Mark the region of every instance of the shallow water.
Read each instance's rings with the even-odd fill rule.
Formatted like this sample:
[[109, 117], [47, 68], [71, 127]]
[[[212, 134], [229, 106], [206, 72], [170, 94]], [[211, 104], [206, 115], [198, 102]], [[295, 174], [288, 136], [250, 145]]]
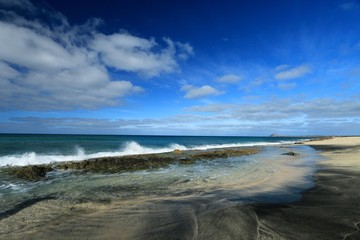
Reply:
[[[64, 200], [75, 203], [84, 202], [108, 202], [134, 198], [144, 196], [150, 196], [163, 199], [175, 197], [185, 197], [209, 199], [213, 201], [228, 201], [238, 203], [256, 201], [287, 201], [296, 199], [301, 191], [310, 187], [313, 183], [312, 178], [317, 158], [315, 152], [312, 148], [304, 146], [284, 147], [262, 147], [260, 154], [222, 159], [201, 161], [188, 165], [175, 164], [165, 168], [117, 173], [113, 174], [85, 173], [74, 171], [60, 171], [50, 172], [45, 180], [33, 183], [20, 180], [0, 173], [0, 212], [5, 212], [27, 201], [31, 201], [38, 199], [51, 198]], [[300, 153], [300, 157], [287, 156], [281, 154], [292, 150]], [[273, 195], [269, 192], [277, 192], [282, 194]]]
[[[199, 161], [189, 165], [174, 164], [165, 168], [112, 174], [84, 173], [73, 171], [61, 171], [51, 172], [44, 180], [33, 183], [18, 180], [0, 173], [0, 238], [13, 239], [152, 239], [231, 239], [256, 239], [258, 235], [258, 219], [249, 203], [277, 203], [294, 201], [299, 199], [301, 192], [314, 185], [313, 177], [319, 157], [311, 147], [298, 145], [286, 146], [263, 146], [258, 154], [231, 158]], [[300, 156], [281, 155], [290, 151], [299, 152]]]

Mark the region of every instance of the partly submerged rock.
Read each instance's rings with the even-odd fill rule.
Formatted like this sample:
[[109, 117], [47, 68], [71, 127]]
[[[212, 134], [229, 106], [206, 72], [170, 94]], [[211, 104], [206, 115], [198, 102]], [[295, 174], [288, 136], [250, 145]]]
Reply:
[[82, 170], [86, 170], [96, 172], [107, 172], [112, 173], [127, 170], [138, 170], [156, 168], [162, 167], [167, 165], [173, 162], [173, 158], [165, 156], [160, 156], [156, 154], [145, 154], [143, 155], [138, 155], [115, 157], [103, 157], [74, 162], [67, 162], [58, 164], [55, 168], [67, 170], [69, 169]]
[[9, 168], [8, 171], [10, 174], [26, 180], [35, 181], [45, 177], [47, 172], [54, 170], [76, 170], [113, 173], [117, 172], [150, 169], [164, 167], [174, 163], [185, 164], [190, 164], [199, 160], [223, 159], [231, 157], [254, 154], [258, 153], [261, 149], [253, 147], [247, 148], [231, 148], [202, 150], [192, 150], [186, 151], [176, 150], [172, 152], [123, 156], [93, 158], [81, 161], [62, 162], [55, 165], [40, 165], [20, 167]]
[[283, 153], [283, 155], [296, 156], [300, 156], [300, 154], [295, 152], [289, 151], [291, 152]]
[[220, 149], [208, 151], [200, 151], [190, 155], [191, 158], [195, 160], [204, 160], [208, 159], [225, 158], [233, 157], [238, 156], [254, 154], [259, 152], [260, 151], [256, 148], [229, 148], [225, 149]]
[[228, 158], [228, 157], [254, 154], [259, 152], [259, 148], [230, 148], [226, 149], [207, 150], [197, 151], [176, 151], [165, 153], [145, 154], [114, 157], [103, 157], [90, 159], [77, 162], [67, 162], [58, 164], [55, 168], [62, 169], [66, 169], [87, 170], [95, 172], [117, 172], [127, 170], [140, 170], [164, 167], [177, 162], [181, 164], [190, 164], [198, 160], [207, 160], [223, 158]]
[[46, 165], [31, 165], [33, 166], [15, 167], [10, 168], [6, 171], [11, 175], [13, 175], [19, 178], [26, 180], [33, 181], [37, 181], [45, 177], [47, 173], [48, 172], [53, 170], [54, 169], [50, 166]]

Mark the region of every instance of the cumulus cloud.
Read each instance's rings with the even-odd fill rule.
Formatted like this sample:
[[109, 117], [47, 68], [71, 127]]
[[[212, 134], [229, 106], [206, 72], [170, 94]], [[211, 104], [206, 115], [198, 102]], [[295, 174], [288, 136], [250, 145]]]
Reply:
[[3, 78], [0, 79], [0, 95], [2, 98], [0, 105], [1, 110], [21, 109], [30, 110], [51, 110], [56, 109], [60, 110], [83, 109], [93, 109], [105, 106], [115, 106], [121, 103], [121, 99], [126, 96], [136, 93], [143, 92], [142, 88], [134, 85], [128, 81], [111, 81], [108, 76], [106, 70], [100, 67], [89, 66], [73, 69], [69, 69], [53, 73], [33, 71], [25, 74], [17, 73], [18, 77], [9, 78], [10, 80]]
[[84, 59], [79, 59], [80, 56], [76, 54], [71, 54], [69, 51], [49, 37], [41, 35], [30, 29], [24, 27], [20, 27], [9, 23], [0, 22], [0, 42], [4, 47], [0, 48], [0, 60], [4, 61], [34, 70], [41, 70], [48, 71], [69, 68], [74, 64], [77, 68], [79, 65], [79, 60], [81, 61]]
[[133, 36], [127, 33], [118, 33], [110, 35], [106, 35], [98, 33], [90, 43], [89, 45], [92, 50], [98, 52], [102, 61], [107, 65], [117, 69], [132, 72], [136, 72], [149, 77], [157, 76], [161, 73], [167, 73], [175, 71], [178, 67], [176, 55], [179, 49], [180, 58], [185, 59], [192, 54], [192, 50], [191, 45], [179, 43], [174, 43], [171, 39], [167, 38], [162, 39], [168, 45], [157, 52], [154, 49], [160, 46], [154, 39], [146, 39]]
[[224, 92], [218, 90], [208, 85], [205, 85], [200, 87], [196, 87], [192, 85], [186, 85], [181, 88], [182, 89], [180, 90], [185, 92], [184, 98], [191, 99], [201, 98], [209, 96], [213, 96], [223, 94]]
[[[285, 80], [290, 79], [299, 78], [311, 72], [312, 71], [310, 67], [305, 65], [301, 65], [301, 66], [296, 67], [279, 72], [273, 77], [278, 80]], [[283, 64], [282, 66], [284, 66]]]
[[[141, 38], [124, 32], [105, 35], [98, 31], [97, 26], [103, 22], [99, 19], [92, 19], [81, 25], [70, 25], [67, 20], [62, 14], [48, 9], [38, 8], [29, 1], [11, 1], [5, 0], [0, 2], [2, 8], [0, 18], [0, 92], [1, 100], [0, 110], [37, 110], [41, 111], [52, 110], [92, 109], [108, 106], [117, 106], [123, 102], [124, 97], [144, 91], [140, 86], [136, 86], [128, 79], [113, 78], [109, 69], [119, 71], [130, 72], [147, 77], [152, 77], [164, 73], [170, 73], [179, 70], [178, 60], [183, 60], [193, 54], [192, 47], [186, 43], [175, 42], [168, 38], [164, 38], [161, 45], [154, 39]], [[21, 16], [16, 13], [22, 12]]]
[[225, 75], [224, 75], [216, 79], [217, 82], [226, 83], [231, 83], [229, 84], [236, 83], [242, 79], [242, 77], [238, 75], [232, 74], [227, 74]]

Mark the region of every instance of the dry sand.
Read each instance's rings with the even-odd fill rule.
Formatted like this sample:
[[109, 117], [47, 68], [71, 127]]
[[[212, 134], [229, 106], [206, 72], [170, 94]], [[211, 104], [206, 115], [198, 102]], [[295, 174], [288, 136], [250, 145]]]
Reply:
[[327, 159], [321, 163], [326, 166], [347, 169], [360, 170], [360, 137], [338, 137], [334, 138], [321, 141], [314, 141], [307, 143], [315, 149], [319, 149], [319, 151], [322, 151], [321, 155], [327, 158]]

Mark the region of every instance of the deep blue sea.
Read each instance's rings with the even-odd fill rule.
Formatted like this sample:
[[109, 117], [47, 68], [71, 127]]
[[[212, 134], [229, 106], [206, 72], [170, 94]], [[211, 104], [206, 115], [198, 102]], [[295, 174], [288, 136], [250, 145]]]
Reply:
[[273, 145], [287, 143], [292, 143], [306, 139], [305, 137], [241, 137], [177, 136], [135, 136], [113, 135], [52, 135], [30, 134], [0, 134], [0, 166], [13, 165], [17, 165], [21, 166], [31, 164], [49, 163], [61, 161], [82, 160], [89, 158], [107, 156], [114, 156], [136, 154], [165, 152], [177, 149], [183, 150], [190, 149], [203, 149], [229, 147], [265, 145]]

